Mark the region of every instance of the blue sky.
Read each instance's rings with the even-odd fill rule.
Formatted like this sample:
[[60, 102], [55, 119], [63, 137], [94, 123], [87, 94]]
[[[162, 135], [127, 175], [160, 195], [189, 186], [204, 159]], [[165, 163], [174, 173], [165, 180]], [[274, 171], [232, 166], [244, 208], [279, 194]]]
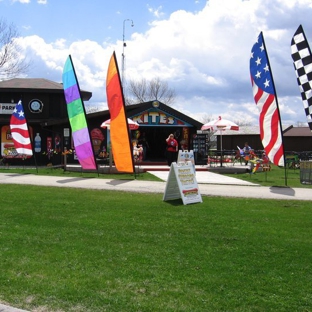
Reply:
[[18, 26], [22, 36], [37, 35], [49, 42], [65, 37], [69, 42], [79, 40], [89, 39], [99, 42], [114, 42], [118, 39], [122, 39], [123, 33], [123, 21], [127, 19], [133, 19], [136, 31], [145, 32], [149, 27], [149, 23], [158, 18], [168, 18], [171, 13], [180, 9], [195, 11], [204, 7], [205, 1], [184, 0], [180, 1], [155, 1], [147, 2], [139, 0], [120, 0], [116, 1], [94, 0], [86, 1], [68, 0], [64, 1], [60, 0], [49, 0], [45, 1], [27, 0], [16, 1], [8, 0], [0, 0], [1, 10], [1, 15], [11, 19]]
[[[176, 99], [172, 107], [202, 122], [209, 118], [216, 118], [220, 115], [224, 118], [234, 121], [245, 122], [257, 125], [259, 113], [253, 99], [249, 73], [249, 62], [251, 47], [262, 30], [269, 56], [279, 103], [283, 125], [298, 124], [307, 125], [290, 53], [290, 41], [298, 26], [302, 24], [311, 46], [312, 34], [312, 0], [194, 0], [164, 1], [120, 0], [116, 1], [96, 0], [0, 0], [0, 17], [16, 25], [20, 34], [19, 42], [22, 48], [22, 56], [32, 61], [32, 67], [25, 77], [49, 79], [61, 83], [62, 70], [67, 56], [71, 54], [81, 88], [94, 93], [87, 106], [106, 109], [105, 79], [110, 56], [115, 51], [121, 69], [123, 27], [125, 23], [125, 40], [127, 44], [125, 51], [125, 79], [150, 79], [157, 77], [167, 82], [169, 86], [175, 90]], [[131, 23], [128, 19], [133, 21], [135, 27], [131, 27]]]

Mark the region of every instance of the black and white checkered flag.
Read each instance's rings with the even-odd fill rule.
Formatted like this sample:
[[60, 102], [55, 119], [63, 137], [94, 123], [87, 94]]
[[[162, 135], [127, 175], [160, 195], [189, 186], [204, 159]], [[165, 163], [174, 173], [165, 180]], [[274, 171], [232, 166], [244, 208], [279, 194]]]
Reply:
[[296, 72], [297, 80], [301, 94], [302, 99], [307, 119], [308, 124], [311, 131], [312, 131], [312, 60], [311, 51], [302, 27], [300, 24], [291, 41], [291, 54], [293, 59], [294, 65]]

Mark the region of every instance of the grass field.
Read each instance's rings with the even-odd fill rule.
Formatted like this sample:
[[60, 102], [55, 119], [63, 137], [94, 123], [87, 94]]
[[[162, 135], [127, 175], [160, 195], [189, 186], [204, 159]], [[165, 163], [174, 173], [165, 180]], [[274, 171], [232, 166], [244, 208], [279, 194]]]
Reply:
[[289, 187], [296, 188], [294, 187], [305, 188], [312, 188], [312, 184], [305, 184], [301, 183], [300, 174], [300, 169], [287, 169], [276, 167], [278, 166], [271, 165], [271, 171], [267, 172], [256, 172], [256, 174], [245, 173], [239, 174], [225, 174], [228, 176], [233, 177], [265, 186], [270, 186]]
[[192, 311], [312, 311], [312, 272], [311, 268], [312, 248], [312, 216], [311, 203], [299, 201], [262, 200], [203, 197], [203, 203], [184, 206], [181, 201], [162, 202], [162, 194], [144, 194], [17, 185], [1, 185], [0, 254], [0, 302], [32, 311], [82, 311], [86, 312], [109, 311], [151, 311], [155, 312]]

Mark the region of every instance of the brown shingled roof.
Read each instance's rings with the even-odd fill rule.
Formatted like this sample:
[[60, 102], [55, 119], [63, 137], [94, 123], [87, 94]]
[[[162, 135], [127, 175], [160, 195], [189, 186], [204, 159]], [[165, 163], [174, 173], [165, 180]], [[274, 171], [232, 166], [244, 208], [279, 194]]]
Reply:
[[36, 89], [57, 90], [61, 90], [63, 89], [63, 85], [61, 83], [57, 83], [46, 79], [40, 78], [16, 78], [8, 80], [0, 81], [0, 89]]
[[309, 127], [291, 127], [285, 131], [283, 135], [283, 136], [294, 137], [300, 137], [307, 136], [311, 137], [312, 136], [311, 129], [310, 131]]
[[[15, 78], [13, 79], [0, 81], [0, 92], [6, 92], [10, 91], [15, 92], [21, 91], [26, 92], [31, 92], [34, 90], [40, 90], [45, 93], [54, 93], [63, 92], [63, 84], [42, 78]], [[83, 99], [88, 101], [92, 97], [92, 93], [88, 91], [81, 90], [82, 95]]]

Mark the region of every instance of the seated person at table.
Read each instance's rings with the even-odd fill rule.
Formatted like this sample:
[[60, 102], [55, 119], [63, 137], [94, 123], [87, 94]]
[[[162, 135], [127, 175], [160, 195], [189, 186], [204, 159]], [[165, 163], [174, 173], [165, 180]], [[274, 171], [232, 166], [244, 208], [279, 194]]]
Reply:
[[245, 165], [246, 165], [248, 164], [249, 156], [251, 149], [251, 148], [248, 144], [248, 142], [245, 142], [245, 147], [244, 145], [243, 151], [245, 155]]

